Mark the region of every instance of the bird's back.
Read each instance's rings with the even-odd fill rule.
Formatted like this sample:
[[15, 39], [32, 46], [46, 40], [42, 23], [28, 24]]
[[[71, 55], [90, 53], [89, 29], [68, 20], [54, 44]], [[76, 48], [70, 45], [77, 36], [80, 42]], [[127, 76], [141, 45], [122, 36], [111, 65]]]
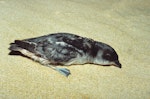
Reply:
[[44, 58], [50, 61], [54, 64], [65, 64], [73, 59], [78, 57], [78, 58], [83, 56], [89, 51], [92, 46], [92, 43], [93, 41], [86, 38], [81, 37], [73, 34], [63, 33], [59, 33], [55, 34], [50, 34], [48, 35], [35, 38], [26, 39], [22, 40], [17, 40], [11, 45], [14, 46], [14, 45], [16, 46], [27, 50], [35, 54], [40, 57]]

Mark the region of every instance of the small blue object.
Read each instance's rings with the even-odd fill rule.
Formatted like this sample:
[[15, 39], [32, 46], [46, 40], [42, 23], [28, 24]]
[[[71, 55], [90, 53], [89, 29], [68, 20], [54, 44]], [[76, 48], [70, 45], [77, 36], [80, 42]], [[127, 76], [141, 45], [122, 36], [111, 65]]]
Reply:
[[56, 70], [62, 74], [67, 77], [72, 73], [69, 72], [71, 71], [65, 68], [57, 68]]

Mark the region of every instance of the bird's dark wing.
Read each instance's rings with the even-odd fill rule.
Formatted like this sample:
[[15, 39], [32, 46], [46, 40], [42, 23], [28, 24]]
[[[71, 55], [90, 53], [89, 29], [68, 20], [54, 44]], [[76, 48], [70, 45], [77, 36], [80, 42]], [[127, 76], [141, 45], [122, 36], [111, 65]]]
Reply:
[[[69, 59], [74, 57], [77, 56], [73, 54], [79, 53], [77, 54], [92, 53], [90, 52], [93, 47], [95, 43], [95, 41], [91, 39], [85, 38], [77, 35], [66, 33], [57, 33], [55, 34], [51, 34], [49, 35], [36, 38], [26, 39], [27, 41], [37, 43], [37, 47], [38, 51], [44, 54], [45, 55], [47, 55], [48, 59], [53, 59], [58, 61], [60, 59], [61, 62], [61, 58], [65, 58], [65, 61], [69, 60]], [[59, 58], [59, 59], [56, 58], [60, 57]], [[59, 45], [58, 43], [59, 41]], [[64, 52], [66, 53], [63, 53]]]
[[45, 57], [53, 63], [56, 64], [62, 64], [72, 59], [73, 58], [75, 58], [77, 56], [78, 52], [75, 48], [69, 45], [64, 42], [54, 42], [52, 43], [48, 41], [44, 41], [43, 43], [39, 44], [37, 44], [37, 46], [36, 50], [44, 55], [45, 55]]
[[54, 63], [61, 63], [66, 62], [72, 59], [73, 58], [77, 57], [77, 55], [81, 55], [89, 51], [93, 47], [94, 41], [90, 39], [84, 38], [73, 34], [65, 33], [55, 33], [57, 34], [52, 34], [35, 38], [26, 39], [21, 41], [15, 41], [16, 44], [25, 49], [34, 53], [39, 56], [47, 59], [53, 62]]
[[11, 47], [9, 49], [13, 51], [19, 51], [17, 50], [21, 48], [24, 49], [25, 49], [33, 53], [38, 56], [48, 60], [54, 64], [62, 64], [66, 62], [67, 62], [73, 58], [75, 58], [79, 52], [73, 47], [69, 45], [64, 42], [57, 42], [53, 43], [55, 42], [52, 43], [48, 41], [45, 39], [46, 40], [42, 40], [39, 42], [29, 42], [28, 40], [24, 41], [19, 40], [15, 40], [15, 42], [11, 44]]

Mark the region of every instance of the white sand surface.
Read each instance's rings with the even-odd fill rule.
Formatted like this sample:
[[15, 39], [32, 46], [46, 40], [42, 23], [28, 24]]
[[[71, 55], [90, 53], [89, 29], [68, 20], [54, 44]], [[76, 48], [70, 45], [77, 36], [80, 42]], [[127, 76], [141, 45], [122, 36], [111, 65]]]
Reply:
[[[150, 99], [150, 0], [0, 0], [0, 72], [0, 99]], [[22, 39], [40, 36], [57, 32], [68, 32], [93, 39], [99, 41], [104, 42], [112, 46], [116, 50], [119, 55], [120, 62], [122, 63], [123, 68], [121, 69], [112, 66], [110, 67], [106, 67], [89, 64], [66, 67], [70, 70], [72, 74], [67, 78], [55, 71], [47, 67], [41, 65], [33, 61], [23, 57], [19, 56], [12, 56], [8, 55], [9, 51], [8, 48], [10, 43], [17, 39]]]

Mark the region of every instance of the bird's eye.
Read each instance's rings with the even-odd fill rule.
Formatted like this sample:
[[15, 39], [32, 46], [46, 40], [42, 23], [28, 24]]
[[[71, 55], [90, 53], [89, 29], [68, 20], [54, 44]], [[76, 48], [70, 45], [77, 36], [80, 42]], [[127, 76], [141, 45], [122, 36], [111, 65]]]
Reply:
[[108, 57], [112, 56], [111, 55], [107, 53], [106, 56]]
[[105, 53], [105, 58], [107, 59], [111, 59], [111, 55], [107, 53], [106, 55]]

